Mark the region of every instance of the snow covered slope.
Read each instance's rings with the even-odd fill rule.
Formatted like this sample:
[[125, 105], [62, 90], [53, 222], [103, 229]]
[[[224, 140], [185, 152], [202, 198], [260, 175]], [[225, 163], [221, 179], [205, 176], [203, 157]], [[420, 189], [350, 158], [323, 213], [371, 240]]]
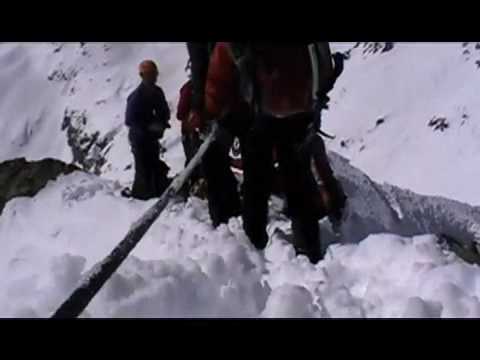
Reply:
[[[480, 316], [480, 270], [441, 248], [433, 234], [446, 233], [471, 246], [480, 236], [479, 208], [443, 198], [418, 195], [392, 185], [402, 186], [426, 195], [440, 195], [480, 206], [478, 158], [479, 153], [476, 96], [477, 44], [368, 44], [334, 44], [350, 55], [344, 72], [332, 94], [331, 109], [325, 113], [324, 129], [339, 136], [327, 146], [350, 160], [331, 152], [332, 165], [352, 198], [340, 239], [333, 236], [326, 222], [321, 223], [325, 242], [342, 242], [329, 247], [327, 258], [315, 267], [304, 257], [296, 257], [287, 240], [291, 236], [289, 222], [272, 208], [270, 231], [272, 240], [263, 255], [252, 248], [241, 228], [241, 219], [232, 219], [229, 225], [212, 230], [205, 202], [197, 199], [171, 205], [87, 309], [85, 316], [297, 316], [303, 317], [354, 316], [364, 317], [407, 316]], [[66, 297], [86, 270], [110, 252], [132, 223], [153, 203], [122, 199], [120, 189], [132, 180], [131, 157], [123, 121], [126, 95], [138, 84], [137, 63], [146, 57], [156, 60], [160, 67], [160, 85], [165, 89], [173, 114], [180, 86], [185, 79], [186, 52], [184, 44], [0, 44], [0, 161], [23, 156], [30, 160], [51, 157], [74, 162], [92, 174], [77, 172], [50, 183], [33, 198], [17, 198], [8, 202], [0, 218], [0, 290], [0, 316], [49, 316]], [[167, 150], [165, 158], [174, 173], [183, 167], [178, 125], [174, 119], [163, 143]], [[393, 184], [380, 186], [368, 177]]]
[[[324, 115], [324, 129], [337, 135], [337, 139], [328, 143], [329, 148], [346, 157], [376, 180], [383, 181], [424, 194], [443, 196], [480, 206], [480, 192], [476, 185], [480, 179], [479, 155], [480, 151], [480, 124], [477, 119], [480, 114], [478, 94], [480, 75], [480, 45], [476, 43], [369, 43], [356, 45], [352, 43], [333, 43], [333, 49], [348, 52], [345, 70], [331, 94], [331, 107]], [[0, 43], [0, 83], [8, 85], [0, 88], [0, 140], [4, 145], [0, 150], [0, 161], [23, 156], [31, 160], [49, 157], [75, 162], [88, 170], [127, 184], [132, 179], [131, 160], [123, 119], [126, 95], [138, 84], [137, 65], [141, 59], [152, 58], [158, 62], [160, 69], [160, 84], [165, 90], [174, 114], [179, 88], [186, 78], [184, 70], [187, 59], [185, 47], [183, 43], [44, 43], [28, 44]], [[164, 145], [169, 148], [180, 148], [178, 125], [172, 118], [173, 127], [167, 134]], [[181, 167], [182, 151], [168, 151], [165, 157], [175, 174]]]
[[376, 180], [383, 181], [424, 194], [443, 196], [480, 206], [480, 192], [478, 185], [480, 178], [480, 103], [479, 99], [480, 79], [480, 43], [394, 43], [392, 48], [382, 53], [381, 43], [376, 53], [371, 43], [353, 48], [352, 44], [333, 44], [340, 50], [349, 52], [349, 59], [345, 64], [345, 70], [331, 94], [331, 110], [324, 113], [324, 130], [337, 135], [337, 139], [328, 143], [329, 148], [345, 156]]
[[[34, 160], [50, 157], [76, 163], [85, 169], [121, 181], [129, 181], [132, 177], [131, 170], [127, 168], [132, 162], [124, 120], [125, 102], [128, 95], [139, 83], [137, 67], [141, 60], [151, 58], [159, 64], [159, 83], [165, 90], [171, 109], [175, 108], [179, 89], [186, 77], [184, 70], [188, 54], [183, 43], [114, 43], [110, 44], [92, 43], [1, 43], [0, 51], [0, 141], [3, 145], [0, 150], [0, 161], [21, 157]], [[180, 146], [178, 136], [178, 125], [173, 112], [172, 129], [167, 132], [164, 141], [165, 147]], [[182, 161], [166, 158], [175, 172], [177, 164], [181, 167]]]
[[[334, 157], [334, 167], [346, 185], [351, 202], [341, 241], [348, 244], [335, 244], [330, 246], [325, 260], [313, 267], [304, 256], [297, 257], [287, 238], [291, 237], [289, 221], [272, 209], [270, 224], [271, 240], [264, 253], [255, 250], [243, 232], [240, 219], [232, 219], [228, 225], [214, 230], [210, 224], [206, 202], [193, 198], [187, 203], [173, 203], [152, 227], [140, 244], [94, 299], [83, 316], [106, 317], [193, 317], [199, 316], [230, 317], [415, 317], [480, 317], [480, 268], [469, 265], [441, 247], [434, 235], [420, 235], [457, 229], [467, 238], [476, 232], [471, 224], [480, 222], [480, 211], [443, 199], [422, 197], [397, 188], [390, 188], [391, 198], [386, 200], [386, 189], [372, 182], [360, 171], [351, 167], [343, 158]], [[119, 193], [121, 188], [114, 182], [80, 172], [76, 172], [49, 184], [33, 198], [18, 198], [8, 202], [0, 219], [0, 238], [3, 246], [0, 255], [0, 316], [48, 317], [70, 293], [83, 274], [106, 255], [127, 232], [132, 221], [136, 219], [153, 203], [123, 199]], [[330, 238], [328, 224], [321, 223], [325, 241]], [[402, 228], [407, 237], [385, 234]], [[397, 210], [392, 209], [394, 195], [397, 200]], [[372, 234], [358, 244], [366, 232]], [[420, 208], [407, 204], [423, 204]]]

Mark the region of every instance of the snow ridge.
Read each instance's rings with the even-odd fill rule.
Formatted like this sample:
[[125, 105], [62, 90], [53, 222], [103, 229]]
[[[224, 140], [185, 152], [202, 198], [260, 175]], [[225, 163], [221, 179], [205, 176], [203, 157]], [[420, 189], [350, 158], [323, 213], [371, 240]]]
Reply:
[[[441, 246], [435, 236], [421, 234], [454, 229], [464, 242], [474, 237], [470, 224], [479, 224], [478, 211], [470, 206], [445, 199], [421, 196], [392, 186], [375, 184], [341, 156], [331, 153], [332, 163], [349, 196], [349, 214], [342, 229], [341, 242], [329, 246], [325, 260], [314, 266], [303, 256], [296, 257], [289, 240], [289, 222], [274, 212], [271, 217], [272, 227], [276, 228], [264, 253], [255, 250], [242, 230], [241, 219], [235, 219], [215, 230], [211, 226], [205, 201], [193, 198], [186, 203], [173, 202], [152, 226], [143, 239], [90, 304], [82, 316], [106, 317], [414, 317], [480, 316], [480, 269], [467, 264]], [[118, 184], [81, 172], [75, 172], [50, 183], [33, 198], [18, 198], [8, 202], [0, 219], [0, 236], [5, 250], [0, 257], [0, 270], [5, 276], [0, 279], [0, 287], [7, 290], [0, 295], [0, 316], [50, 316], [71, 292], [90, 268], [108, 253], [128, 231], [132, 220], [144, 213], [154, 203], [123, 199], [120, 195], [121, 188]], [[386, 192], [400, 204], [404, 217], [399, 220], [386, 201]], [[326, 222], [321, 222], [322, 234], [326, 242], [335, 240]], [[398, 231], [406, 236], [386, 234]]]

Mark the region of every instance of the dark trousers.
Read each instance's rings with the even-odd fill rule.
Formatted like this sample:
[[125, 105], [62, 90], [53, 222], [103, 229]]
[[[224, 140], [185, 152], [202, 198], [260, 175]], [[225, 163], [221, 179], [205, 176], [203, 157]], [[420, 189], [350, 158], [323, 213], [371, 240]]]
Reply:
[[[185, 167], [187, 166], [198, 150], [201, 144], [201, 141], [198, 134], [194, 134], [182, 133], [182, 143], [186, 160], [185, 161]], [[193, 172], [190, 178], [180, 192], [187, 198], [191, 188], [202, 176], [202, 169], [199, 165]]]
[[271, 194], [274, 174], [273, 149], [276, 149], [280, 177], [287, 200], [288, 214], [292, 221], [292, 228], [295, 239], [295, 247], [298, 253], [305, 253], [314, 264], [322, 257], [320, 245], [318, 221], [319, 217], [316, 201], [319, 195], [317, 185], [310, 166], [310, 156], [306, 151], [302, 151], [300, 145], [305, 138], [307, 127], [311, 122], [313, 114], [301, 114], [286, 118], [279, 119], [264, 115], [257, 118], [244, 142], [244, 171], [243, 216], [245, 231], [254, 245], [259, 249], [263, 249], [269, 240], [266, 230], [268, 218], [268, 201]]
[[134, 159], [135, 165], [135, 173], [134, 182], [132, 188], [132, 196], [138, 199], [145, 200], [160, 196], [168, 185], [168, 180], [167, 176], [169, 169], [167, 165], [160, 159], [160, 146], [157, 139], [135, 137], [130, 134], [129, 138]]
[[203, 174], [207, 181], [207, 192], [209, 211], [212, 222], [215, 227], [222, 223], [227, 223], [230, 218], [241, 214], [241, 208], [240, 195], [238, 187], [238, 183], [231, 169], [229, 153], [235, 137], [239, 138], [241, 149], [243, 149], [243, 140], [250, 124], [250, 115], [246, 110], [245, 112], [233, 113], [219, 121], [219, 134], [216, 140], [211, 144], [204, 157], [202, 164]]

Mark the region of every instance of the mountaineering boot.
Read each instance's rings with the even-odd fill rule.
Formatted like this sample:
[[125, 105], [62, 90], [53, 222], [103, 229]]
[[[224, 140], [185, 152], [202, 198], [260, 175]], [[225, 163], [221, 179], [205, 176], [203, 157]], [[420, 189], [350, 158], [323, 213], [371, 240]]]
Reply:
[[312, 264], [316, 264], [323, 259], [324, 255], [321, 245], [318, 222], [319, 221], [313, 218], [307, 220], [298, 218], [292, 218], [292, 229], [294, 237], [294, 245], [297, 255], [306, 255]]

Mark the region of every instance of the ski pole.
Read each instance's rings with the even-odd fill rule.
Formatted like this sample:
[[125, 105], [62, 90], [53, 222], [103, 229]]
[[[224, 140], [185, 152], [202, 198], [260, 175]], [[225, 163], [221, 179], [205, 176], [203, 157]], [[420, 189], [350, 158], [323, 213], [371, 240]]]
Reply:
[[74, 318], [80, 315], [98, 292], [112, 275], [119, 267], [133, 249], [140, 241], [144, 235], [166, 207], [173, 196], [181, 189], [203, 157], [209, 147], [215, 139], [218, 131], [218, 124], [213, 120], [213, 125], [209, 134], [195, 155], [187, 166], [165, 191], [157, 202], [141, 217], [137, 221], [133, 223], [130, 229], [122, 241], [114, 248], [110, 254], [92, 268], [80, 284], [55, 312], [51, 318]]

